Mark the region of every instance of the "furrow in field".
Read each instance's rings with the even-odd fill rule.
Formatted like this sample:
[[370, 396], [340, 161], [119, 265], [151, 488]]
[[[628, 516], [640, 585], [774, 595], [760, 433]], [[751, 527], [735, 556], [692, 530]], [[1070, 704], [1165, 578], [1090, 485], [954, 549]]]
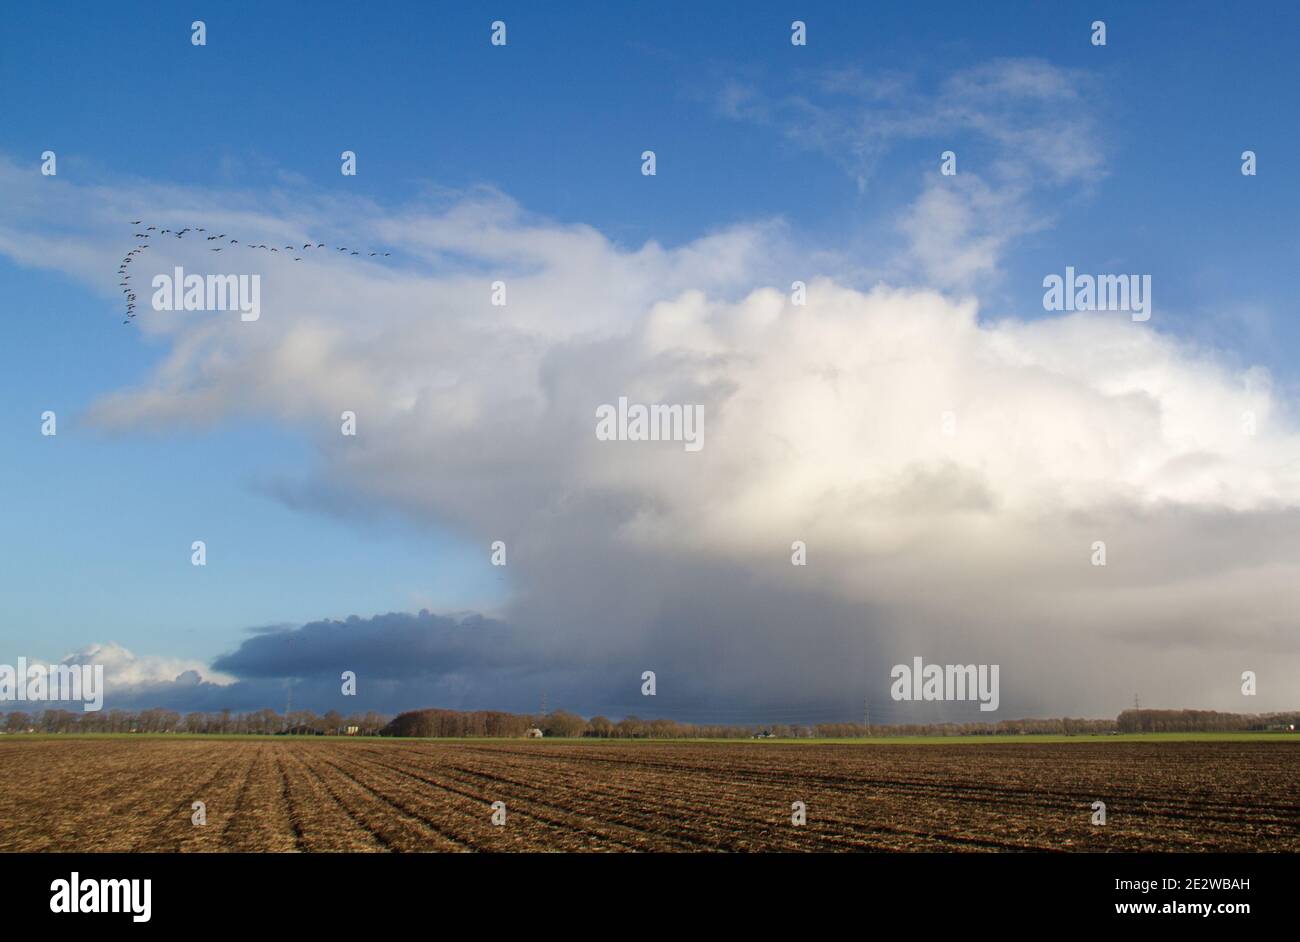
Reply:
[[373, 758], [358, 755], [348, 757], [357, 764], [351, 768], [377, 787], [399, 796], [404, 805], [417, 813], [434, 815], [441, 825], [466, 834], [468, 840], [487, 850], [585, 849], [581, 838], [570, 825], [507, 802], [507, 825], [499, 827], [491, 823], [491, 805], [496, 798], [471, 789], [464, 789], [444, 779], [432, 779], [386, 765]]
[[[420, 784], [462, 796], [473, 808], [483, 809], [489, 807], [492, 800], [505, 800], [509, 815], [518, 814], [538, 826], [536, 835], [523, 834], [524, 839], [548, 849], [598, 850], [607, 849], [642, 850], [697, 846], [666, 837], [660, 829], [652, 830], [624, 822], [611, 822], [592, 813], [590, 809], [580, 803], [562, 803], [538, 797], [544, 789], [527, 782], [524, 787], [515, 787], [516, 783], [484, 776], [457, 774], [441, 762], [409, 762], [381, 751], [367, 756], [374, 765], [388, 769]], [[502, 791], [503, 783], [511, 787]]]
[[[900, 821], [895, 826], [865, 825], [869, 833], [893, 832], [899, 836], [911, 834], [928, 841], [990, 847], [1066, 849], [1081, 843], [1096, 843], [1097, 832], [1084, 827], [1090, 816], [1089, 801], [1081, 801], [1079, 796], [1108, 798], [1094, 788], [1059, 793], [1046, 803], [1030, 788], [985, 789], [977, 803], [971, 800], [972, 789], [921, 781], [921, 794], [896, 803], [898, 781], [863, 779], [851, 791], [861, 791], [864, 786], [888, 798], [884, 809], [913, 808], [927, 812], [916, 821]], [[646, 767], [665, 769], [671, 778], [696, 776], [702, 770], [678, 761], [648, 761], [638, 752], [633, 775], [644, 783], [648, 778]], [[817, 797], [817, 808], [834, 807], [834, 793], [843, 782], [828, 783], [823, 776], [800, 786], [782, 781], [781, 790], [800, 788]], [[715, 790], [730, 795], [728, 788], [742, 782], [752, 785], [764, 778], [771, 782], [771, 772], [763, 776], [743, 775], [733, 777], [729, 771], [703, 770]], [[526, 755], [527, 747], [501, 747], [503, 751], [538, 764], [552, 760], [556, 753]], [[845, 810], [846, 818], [830, 822], [840, 830], [864, 830], [864, 826], [852, 808]], [[1218, 816], [1187, 812], [1188, 819], [1214, 824]], [[1107, 801], [1111, 807], [1127, 808], [1122, 795]], [[937, 834], [933, 821], [946, 818], [950, 824]], [[1110, 832], [1114, 845], [1124, 841], [1115, 827]], [[608, 756], [592, 756], [610, 765], [622, 764]], [[471, 752], [485, 754], [493, 747], [473, 746]], [[1039, 823], [1039, 827], [1023, 828], [1026, 821]], [[893, 844], [893, 838], [886, 836], [885, 844]], [[697, 784], [692, 790], [710, 786]]]
[[41, 741], [26, 744], [10, 743], [0, 754], [0, 765], [5, 771], [5, 787], [0, 789], [0, 850], [128, 850], [141, 807], [156, 807], [165, 785], [174, 756], [166, 749], [135, 750], [114, 742], [89, 742], [77, 744], [85, 748], [68, 749], [63, 742]]
[[[849, 788], [829, 788], [815, 776], [789, 770], [770, 770], [763, 776], [734, 781], [724, 769], [710, 767], [692, 770], [694, 775], [678, 770], [657, 773], [670, 785], [680, 778], [689, 778], [692, 791], [702, 794], [712, 793], [729, 803], [749, 802], [771, 814], [770, 809], [777, 808], [783, 831], [793, 831], [787, 827], [790, 803], [795, 800], [803, 801], [807, 807], [808, 825], [798, 831], [810, 835], [819, 848], [842, 844], [864, 849], [943, 849], [952, 845], [985, 849], [1007, 849], [1019, 846], [1001, 839], [994, 833], [974, 835], [936, 831], [930, 822], [897, 812], [908, 807], [907, 803], [895, 803], [887, 793], [870, 787], [869, 783]], [[639, 777], [644, 778], [646, 773], [634, 772]]]
[[302, 822], [303, 815], [300, 813], [298, 804], [294, 799], [288, 775], [285, 768], [283, 750], [277, 750], [274, 760], [276, 775], [279, 781], [280, 799], [284, 807], [288, 825], [292, 835], [294, 851], [302, 852], [308, 850], [304, 837]]
[[[642, 780], [631, 786], [613, 778], [596, 778], [587, 770], [578, 769], [567, 775], [549, 766], [514, 766], [504, 762], [490, 770], [461, 756], [441, 762], [440, 771], [470, 776], [469, 782], [480, 779], [497, 789], [524, 796], [527, 800], [567, 809], [577, 807], [590, 815], [598, 809], [604, 819], [637, 830], [662, 848], [673, 841], [699, 849], [743, 851], [758, 849], [810, 849], [831, 844], [848, 850], [868, 846], [860, 839], [821, 832], [822, 826], [797, 827], [790, 823], [789, 801], [782, 796], [769, 801], [715, 787], [712, 800], [699, 797], [705, 793], [689, 782], [670, 781], [650, 782]], [[885, 829], [871, 828], [872, 833], [886, 833]]]
[[[222, 849], [224, 832], [236, 817], [239, 798], [249, 781], [256, 758], [255, 744], [226, 741], [216, 743], [223, 756], [231, 757], [231, 763], [199, 787], [181, 786], [182, 795], [176, 812], [164, 818], [150, 835], [149, 845], [141, 849], [169, 851], [214, 851]], [[195, 824], [193, 804], [200, 801], [204, 804], [206, 824]], [[178, 776], [178, 781], [187, 782], [189, 777]]]
[[285, 799], [281, 771], [276, 760], [278, 744], [259, 742], [256, 746], [255, 760], [236, 800], [234, 812], [221, 833], [221, 849], [233, 851], [286, 852], [299, 848], [295, 831]]
[[296, 750], [286, 744], [279, 750], [286, 784], [304, 850], [316, 852], [341, 851], [387, 851], [393, 849], [380, 834], [375, 832], [327, 787], [322, 777], [304, 762]]
[[356, 818], [377, 835], [390, 849], [409, 852], [477, 849], [466, 841], [450, 833], [437, 822], [411, 809], [404, 803], [380, 792], [369, 783], [341, 765], [323, 748], [305, 749], [304, 761], [331, 793], [343, 803]]

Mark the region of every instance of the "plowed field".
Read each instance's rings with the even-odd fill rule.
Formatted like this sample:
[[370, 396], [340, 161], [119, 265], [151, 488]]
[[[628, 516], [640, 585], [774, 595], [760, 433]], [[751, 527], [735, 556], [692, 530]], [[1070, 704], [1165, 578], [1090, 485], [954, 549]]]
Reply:
[[[1292, 742], [1104, 742], [953, 745], [573, 742], [444, 742], [302, 739], [10, 738], [0, 741], [0, 851], [697, 851], [1300, 850], [1300, 745]], [[1093, 801], [1106, 803], [1106, 825], [1092, 825]], [[791, 823], [793, 802], [806, 804], [806, 825]], [[193, 802], [204, 802], [207, 823], [192, 824]], [[493, 823], [493, 802], [505, 802], [505, 824]]]

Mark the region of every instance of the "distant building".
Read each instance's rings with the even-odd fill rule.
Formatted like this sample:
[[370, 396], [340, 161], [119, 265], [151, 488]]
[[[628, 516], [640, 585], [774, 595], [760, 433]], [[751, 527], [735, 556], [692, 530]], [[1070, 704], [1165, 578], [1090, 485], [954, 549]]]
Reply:
[[350, 725], [345, 728], [345, 734], [349, 736], [353, 736], [359, 734], [360, 727], [356, 725]]
[[525, 737], [528, 738], [543, 738], [544, 734], [542, 730], [536, 727], [532, 727], [526, 730]]

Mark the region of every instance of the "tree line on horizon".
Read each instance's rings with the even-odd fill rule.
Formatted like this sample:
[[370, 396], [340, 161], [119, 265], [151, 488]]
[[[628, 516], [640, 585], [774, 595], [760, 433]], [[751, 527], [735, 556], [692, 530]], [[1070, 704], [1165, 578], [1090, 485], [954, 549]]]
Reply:
[[804, 724], [691, 724], [668, 719], [642, 719], [632, 715], [617, 721], [598, 715], [587, 719], [562, 709], [543, 715], [488, 711], [464, 711], [430, 708], [403, 712], [391, 718], [373, 711], [345, 716], [335, 710], [319, 715], [307, 709], [284, 714], [269, 709], [240, 713], [231, 711], [182, 713], [162, 709], [97, 711], [89, 713], [50, 708], [39, 712], [12, 711], [4, 713], [0, 733], [127, 733], [342, 735], [430, 738], [522, 738], [533, 728], [552, 738], [653, 739], [840, 738], [919, 736], [1044, 735], [1093, 735], [1160, 732], [1237, 732], [1293, 730], [1300, 725], [1300, 712], [1244, 714], [1197, 710], [1128, 709], [1114, 719], [1053, 718], [954, 723], [867, 725], [855, 722]]
[[51, 709], [36, 712], [10, 711], [0, 721], [0, 731], [8, 733], [33, 732], [50, 733], [73, 732], [104, 733], [170, 733], [232, 735], [245, 734], [271, 734], [346, 735], [351, 727], [359, 735], [375, 735], [388, 723], [389, 717], [373, 711], [345, 716], [333, 710], [319, 716], [311, 710], [293, 711], [286, 715], [269, 709], [239, 713], [232, 711], [179, 713], [171, 710], [152, 708], [139, 711], [130, 711], [118, 709], [87, 712]]

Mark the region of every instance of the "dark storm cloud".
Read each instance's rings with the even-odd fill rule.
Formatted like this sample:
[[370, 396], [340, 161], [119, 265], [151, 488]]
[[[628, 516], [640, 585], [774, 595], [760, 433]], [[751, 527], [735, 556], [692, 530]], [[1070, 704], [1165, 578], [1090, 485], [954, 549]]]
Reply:
[[345, 670], [387, 680], [404, 680], [419, 676], [499, 668], [518, 661], [512, 653], [524, 642], [510, 626], [475, 615], [453, 618], [422, 611], [418, 614], [392, 613], [366, 618], [353, 616], [344, 621], [321, 621], [309, 623], [295, 630], [260, 633], [242, 642], [238, 649], [215, 660], [213, 669], [245, 679], [335, 677]]

